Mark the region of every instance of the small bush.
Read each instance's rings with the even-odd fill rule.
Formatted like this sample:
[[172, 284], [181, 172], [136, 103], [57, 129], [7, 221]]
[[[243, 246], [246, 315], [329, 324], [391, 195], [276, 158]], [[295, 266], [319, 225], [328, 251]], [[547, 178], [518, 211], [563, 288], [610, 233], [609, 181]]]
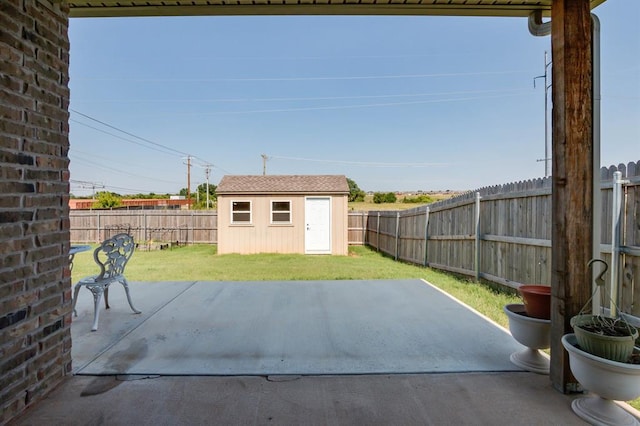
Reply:
[[401, 201], [404, 203], [422, 204], [426, 204], [434, 202], [433, 198], [427, 195], [417, 195], [419, 196], [411, 197], [406, 197]]
[[396, 195], [392, 192], [385, 193], [377, 192], [373, 194], [373, 202], [377, 204], [384, 203], [395, 203], [397, 200]]

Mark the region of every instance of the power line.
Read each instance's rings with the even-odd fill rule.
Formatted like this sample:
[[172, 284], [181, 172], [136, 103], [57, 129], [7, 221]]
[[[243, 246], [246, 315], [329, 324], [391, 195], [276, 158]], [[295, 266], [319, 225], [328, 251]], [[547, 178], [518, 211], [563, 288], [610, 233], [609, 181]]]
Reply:
[[[174, 61], [203, 60], [209, 60], [213, 59], [222, 61], [239, 60], [245, 61], [248, 60], [265, 60], [272, 61], [295, 60], [322, 60], [327, 59], [331, 60], [358, 59], [400, 59], [423, 58], [444, 57], [442, 56], [455, 57], [480, 56], [482, 55], [476, 52], [447, 52], [445, 53], [413, 54], [365, 55], [329, 55], [297, 56], [285, 55], [277, 56], [223, 56], [219, 55], [209, 56], [188, 56], [174, 57]], [[139, 58], [137, 56], [123, 55], [110, 55], [110, 58], [121, 61], [128, 61]]]
[[140, 146], [160, 152], [165, 154], [175, 156], [175, 154], [167, 152], [163, 150], [134, 141], [104, 130], [87, 124], [80, 121], [74, 119], [70, 119], [70, 121], [92, 129], [100, 132], [114, 137]]
[[79, 157], [74, 153], [74, 157], [83, 162], [108, 171], [114, 171], [119, 173], [128, 175], [144, 179], [173, 184], [179, 184], [178, 182], [154, 178], [133, 173], [123, 170], [104, 165], [104, 164], [81, 157]]
[[[109, 124], [73, 109], [69, 110], [73, 112], [107, 127], [135, 138], [143, 141], [154, 146], [145, 145], [106, 131], [89, 125], [74, 119], [69, 120], [92, 129], [131, 143], [150, 149], [158, 151], [170, 155], [179, 155], [182, 157], [189, 157], [196, 158], [206, 163], [206, 161], [200, 158], [159, 143], [155, 142], [118, 128], [118, 127]], [[175, 154], [170, 154], [165, 151], [169, 151]]]
[[[102, 184], [96, 184], [95, 188], [113, 189], [120, 190], [129, 191], [135, 193], [147, 193], [152, 192], [158, 194], [165, 193], [161, 191], [150, 191], [146, 189], [137, 189], [127, 188]], [[92, 183], [87, 181], [70, 180], [70, 183], [80, 185], [81, 188], [87, 188], [82, 184], [87, 183]]]
[[167, 146], [158, 143], [136, 135], [116, 127], [85, 114], [73, 109], [69, 110], [88, 119], [110, 128], [127, 135], [143, 141], [150, 144], [173, 152], [179, 155], [184, 156], [189, 156], [190, 154], [183, 152]]
[[245, 78], [214, 78], [192, 79], [170, 78], [76, 78], [79, 80], [102, 81], [123, 81], [146, 82], [258, 82], [262, 81], [266, 82], [285, 81], [323, 81], [346, 80], [364, 80], [387, 79], [398, 79], [421, 78], [470, 76], [493, 75], [500, 75], [524, 73], [529, 73], [529, 70], [511, 70], [509, 71], [497, 71], [453, 73], [415, 74], [395, 75], [361, 76], [312, 77], [267, 77]]
[[286, 108], [257, 110], [235, 111], [197, 112], [199, 113], [181, 113], [171, 112], [171, 116], [201, 116], [242, 114], [265, 113], [287, 112], [308, 111], [329, 110], [352, 109], [366, 108], [383, 107], [411, 105], [435, 103], [454, 102], [511, 97], [516, 96], [522, 96], [526, 92], [507, 95], [501, 95], [485, 97], [472, 97], [444, 99], [428, 100], [401, 102], [397, 102], [370, 104], [342, 105], [336, 106], [303, 107], [295, 108]]
[[425, 96], [441, 96], [496, 93], [514, 94], [520, 92], [528, 92], [528, 89], [504, 89], [500, 90], [479, 90], [427, 93], [392, 94], [380, 95], [364, 95], [342, 96], [301, 97], [254, 98], [230, 98], [208, 99], [125, 99], [119, 100], [115, 99], [80, 101], [76, 100], [76, 102], [91, 103], [193, 103], [221, 103], [266, 102], [316, 101], [327, 100], [375, 99], [386, 98], [410, 97], [413, 98]]
[[352, 165], [371, 167], [424, 167], [447, 166], [454, 164], [452, 163], [401, 163], [379, 162], [346, 161], [340, 160], [329, 160], [293, 157], [279, 156], [269, 155], [268, 159], [280, 159], [298, 161], [303, 161], [327, 163], [333, 164]]
[[[104, 164], [105, 161], [108, 164], [119, 164], [117, 165], [139, 169], [140, 167], [140, 162], [135, 162], [137, 163], [125, 161], [121, 158], [115, 158], [104, 155], [102, 152], [99, 155], [99, 159], [103, 162], [99, 164]], [[86, 158], [96, 158], [96, 153], [94, 152], [92, 153], [77, 149], [72, 147], [69, 152], [69, 156], [75, 158], [79, 153]], [[145, 166], [145, 171], [151, 173], [166, 173], [166, 168], [152, 170], [148, 167]], [[79, 158], [82, 160], [82, 157]]]

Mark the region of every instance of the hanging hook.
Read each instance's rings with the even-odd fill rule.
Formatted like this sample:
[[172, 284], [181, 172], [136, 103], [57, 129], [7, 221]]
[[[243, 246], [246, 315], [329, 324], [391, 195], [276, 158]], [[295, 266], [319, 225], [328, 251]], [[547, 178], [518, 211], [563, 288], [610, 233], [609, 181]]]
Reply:
[[604, 264], [604, 269], [594, 280], [597, 286], [604, 286], [605, 284], [604, 276], [607, 271], [609, 266], [607, 262], [601, 259], [595, 258], [589, 261], [587, 265], [588, 268], [592, 267], [593, 263], [600, 262]]

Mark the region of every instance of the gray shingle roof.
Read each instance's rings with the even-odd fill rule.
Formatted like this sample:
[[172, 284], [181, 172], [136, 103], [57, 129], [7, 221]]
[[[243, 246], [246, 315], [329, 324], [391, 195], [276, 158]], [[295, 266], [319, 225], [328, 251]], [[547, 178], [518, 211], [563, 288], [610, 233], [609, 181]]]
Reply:
[[307, 194], [320, 193], [349, 193], [349, 187], [345, 175], [224, 175], [216, 189], [217, 194], [262, 194], [285, 193]]

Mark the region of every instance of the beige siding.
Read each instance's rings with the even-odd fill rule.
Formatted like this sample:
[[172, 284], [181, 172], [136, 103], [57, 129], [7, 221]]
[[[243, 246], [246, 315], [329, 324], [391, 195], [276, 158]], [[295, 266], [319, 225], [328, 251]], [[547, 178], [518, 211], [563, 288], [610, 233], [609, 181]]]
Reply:
[[[305, 197], [301, 195], [262, 195], [256, 196], [238, 195], [219, 195], [218, 200], [219, 227], [218, 254], [233, 253], [249, 254], [256, 253], [305, 253]], [[348, 251], [347, 208], [347, 196], [332, 196], [332, 237], [332, 254], [346, 255]], [[232, 201], [250, 201], [252, 205], [252, 215], [251, 224], [231, 224], [231, 205]], [[291, 224], [271, 224], [271, 205], [271, 201], [291, 201]]]
[[332, 254], [339, 255], [348, 255], [348, 201], [346, 195], [332, 196]]

